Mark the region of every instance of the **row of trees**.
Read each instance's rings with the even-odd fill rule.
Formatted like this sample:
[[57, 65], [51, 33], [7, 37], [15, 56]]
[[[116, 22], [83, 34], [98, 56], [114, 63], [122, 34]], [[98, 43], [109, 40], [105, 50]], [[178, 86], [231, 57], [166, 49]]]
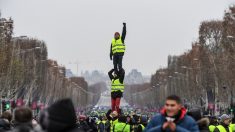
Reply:
[[64, 73], [66, 72], [65, 67], [58, 65], [56, 61], [48, 60], [47, 55], [47, 48], [45, 42], [36, 39], [32, 39], [25, 36], [15, 37], [12, 38], [13, 28], [13, 20], [10, 19], [0, 18], [0, 84], [0, 94], [2, 100], [14, 100], [21, 99], [25, 100], [25, 104], [32, 104], [32, 102], [39, 102], [44, 104], [49, 105], [55, 101], [62, 98], [69, 97], [74, 101], [75, 106], [80, 109], [84, 109], [91, 106], [95, 105], [99, 99], [104, 86], [100, 84], [95, 84], [89, 87], [87, 83], [84, 79], [80, 77], [66, 78]]
[[[162, 106], [164, 101], [165, 97], [171, 94], [176, 94], [182, 97], [184, 103], [190, 106], [207, 108], [208, 104], [213, 104], [213, 109], [216, 111], [222, 110], [226, 107], [233, 104], [233, 94], [235, 90], [235, 6], [231, 6], [225, 13], [223, 20], [219, 20], [205, 21], [201, 23], [199, 31], [199, 37], [198, 41], [192, 43], [192, 49], [179, 56], [168, 56], [168, 67], [166, 68], [157, 70], [155, 74], [152, 76], [150, 86], [145, 88], [142, 92], [137, 90], [133, 88], [131, 96], [132, 97], [126, 98], [129, 102], [136, 104], [140, 106], [145, 106], [145, 103], [140, 102], [149, 102], [151, 107], [158, 107]], [[139, 98], [135, 95], [141, 95], [144, 94], [144, 98]]]

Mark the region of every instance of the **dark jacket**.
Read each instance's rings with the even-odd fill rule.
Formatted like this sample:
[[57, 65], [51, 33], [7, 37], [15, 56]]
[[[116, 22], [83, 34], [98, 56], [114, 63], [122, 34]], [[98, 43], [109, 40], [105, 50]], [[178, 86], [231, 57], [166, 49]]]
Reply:
[[79, 125], [79, 128], [85, 132], [92, 132], [92, 128], [91, 128], [86, 120], [85, 121], [81, 121]]
[[42, 132], [40, 129], [39, 131], [34, 129], [31, 122], [27, 122], [29, 123], [19, 123], [15, 124], [15, 128], [9, 132]]
[[82, 130], [77, 127], [76, 120], [76, 116], [75, 109], [71, 100], [72, 99], [64, 99], [59, 101], [58, 101], [50, 106], [47, 110], [48, 112], [48, 123], [46, 126], [46, 128], [47, 132], [83, 132]]
[[[124, 83], [125, 73], [124, 68], [120, 74], [119, 72], [119, 75], [115, 78], [112, 73], [114, 72], [114, 69], [113, 69], [109, 71], [108, 74], [111, 81], [114, 79], [114, 80], [119, 78], [120, 83]], [[124, 94], [120, 91], [115, 91], [117, 92], [112, 92], [111, 95], [112, 98], [121, 98], [123, 95]]]
[[[124, 45], [125, 42], [126, 32], [126, 27], [124, 24], [122, 32], [121, 39]], [[113, 55], [112, 49], [112, 44], [111, 42], [110, 55], [110, 59], [114, 54]], [[124, 53], [116, 53], [115, 56], [117, 54], [118, 55], [122, 55], [123, 57]]]
[[0, 119], [0, 132], [6, 131], [11, 129], [11, 126], [8, 120], [6, 119]]
[[[176, 123], [176, 132], [199, 132], [199, 130], [197, 124], [193, 118], [187, 115], [186, 114], [186, 109], [182, 108], [182, 110], [180, 112], [179, 118], [177, 119], [175, 123]], [[149, 123], [144, 131], [147, 132], [162, 132], [162, 126], [166, 121], [166, 111], [167, 110], [163, 109], [160, 114], [158, 114], [154, 117], [153, 118]], [[170, 130], [168, 129], [164, 132], [170, 132]]]

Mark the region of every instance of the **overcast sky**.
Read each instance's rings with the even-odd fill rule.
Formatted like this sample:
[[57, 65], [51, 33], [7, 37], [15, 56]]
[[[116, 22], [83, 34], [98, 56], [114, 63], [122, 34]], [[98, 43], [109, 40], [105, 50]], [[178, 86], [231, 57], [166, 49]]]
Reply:
[[113, 67], [112, 63], [109, 59], [110, 43], [115, 31], [122, 32], [122, 21], [127, 23], [126, 49], [126, 53], [124, 57], [123, 65], [127, 72], [134, 68], [138, 69], [145, 75], [150, 75], [156, 72], [158, 68], [167, 66], [167, 55], [179, 55], [191, 48], [191, 42], [198, 38], [198, 31], [200, 23], [205, 20], [219, 19], [223, 19], [224, 10], [228, 8], [230, 4], [234, 3], [234, 0], [0, 0], [0, 8], [2, 13], [2, 17], [13, 17], [15, 26], [14, 30], [15, 36], [28, 35], [26, 36], [35, 37], [46, 42], [50, 59], [57, 60], [59, 64], [64, 65], [68, 68], [72, 69], [76, 74], [76, 66], [74, 63], [79, 62], [79, 73], [86, 70], [92, 71], [96, 69], [100, 71], [106, 72]]

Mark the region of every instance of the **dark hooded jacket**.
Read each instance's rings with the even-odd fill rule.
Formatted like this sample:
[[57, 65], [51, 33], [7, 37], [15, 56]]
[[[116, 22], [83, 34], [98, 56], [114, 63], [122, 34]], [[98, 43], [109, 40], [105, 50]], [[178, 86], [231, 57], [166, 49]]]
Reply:
[[[174, 121], [176, 125], [176, 132], [199, 132], [199, 130], [197, 124], [193, 118], [187, 115], [186, 114], [186, 109], [184, 108], [182, 108], [179, 113], [180, 114], [176, 115], [176, 120]], [[158, 114], [154, 117], [153, 118], [149, 123], [144, 131], [147, 132], [162, 132], [162, 126], [166, 121], [166, 111], [167, 110], [163, 109], [160, 114]], [[168, 129], [164, 131], [166, 132], [170, 132], [170, 130]]]
[[47, 131], [48, 132], [82, 132], [84, 131], [79, 128], [78, 127], [76, 123], [76, 115], [74, 107], [72, 102], [71, 99], [64, 99], [57, 102], [52, 105], [47, 109], [48, 115], [48, 122], [45, 127], [45, 128]]
[[31, 122], [26, 122], [28, 123], [16, 123], [14, 129], [11, 131], [9, 132], [43, 132], [41, 130], [39, 131], [35, 130], [33, 127]]
[[8, 120], [6, 119], [0, 119], [0, 132], [3, 132], [11, 129], [11, 126]]

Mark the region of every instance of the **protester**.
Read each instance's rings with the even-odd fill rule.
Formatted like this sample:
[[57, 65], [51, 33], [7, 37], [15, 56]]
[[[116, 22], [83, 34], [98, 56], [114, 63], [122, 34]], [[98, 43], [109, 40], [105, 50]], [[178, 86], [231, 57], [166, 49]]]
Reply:
[[11, 130], [11, 124], [10, 124], [12, 119], [12, 115], [10, 111], [5, 111], [2, 115], [0, 119], [0, 132], [7, 131], [7, 130]]
[[75, 132], [79, 131], [83, 132], [83, 130], [77, 127], [76, 120], [77, 122], [74, 106], [71, 100], [72, 99], [62, 99], [53, 104], [48, 108], [45, 110], [43, 118], [41, 124], [45, 125], [42, 127], [48, 132]]
[[34, 129], [32, 121], [33, 121], [33, 115], [31, 109], [27, 107], [20, 107], [16, 109], [14, 113], [14, 129], [10, 132], [38, 132], [42, 130], [36, 130]]
[[193, 118], [187, 115], [186, 114], [186, 110], [182, 105], [180, 97], [179, 97], [175, 95], [171, 95], [166, 98], [164, 109], [162, 110], [160, 114], [158, 114], [150, 121], [145, 130], [145, 132], [159, 132], [164, 131], [168, 132], [172, 131], [183, 132], [199, 132], [198, 126]]

